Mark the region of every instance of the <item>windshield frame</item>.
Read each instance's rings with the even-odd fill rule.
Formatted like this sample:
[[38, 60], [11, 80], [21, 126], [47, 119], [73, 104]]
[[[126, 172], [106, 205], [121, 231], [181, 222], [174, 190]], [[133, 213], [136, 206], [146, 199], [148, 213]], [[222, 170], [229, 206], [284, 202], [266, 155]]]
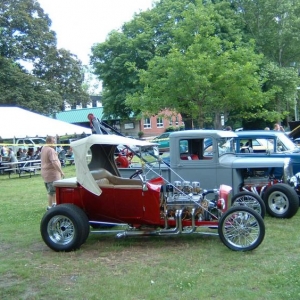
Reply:
[[236, 153], [235, 146], [235, 142], [234, 138], [223, 137], [217, 139], [218, 156], [220, 157], [226, 154], [234, 154]]
[[280, 143], [286, 148], [279, 152], [292, 152], [296, 150], [298, 148], [289, 137], [285, 135], [280, 135], [282, 136], [278, 136], [276, 142], [276, 148]]

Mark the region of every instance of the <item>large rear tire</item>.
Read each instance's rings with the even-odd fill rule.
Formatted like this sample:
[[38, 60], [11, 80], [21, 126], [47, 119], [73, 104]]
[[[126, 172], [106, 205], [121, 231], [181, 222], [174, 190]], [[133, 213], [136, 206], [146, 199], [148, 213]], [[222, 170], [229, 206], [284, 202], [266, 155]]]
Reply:
[[41, 221], [40, 228], [41, 234], [44, 241], [48, 247], [55, 251], [66, 251], [66, 252], [74, 250], [79, 249], [86, 240], [89, 234], [90, 229], [88, 219], [85, 213], [78, 207], [72, 204], [63, 204], [54, 207], [47, 211], [43, 217]]
[[286, 184], [282, 183], [278, 183], [273, 185], [266, 190], [263, 196], [263, 199], [265, 203], [268, 214], [273, 217], [280, 218], [290, 218], [294, 216], [297, 212], [299, 207], [299, 199], [297, 194], [295, 190], [290, 186]]
[[264, 238], [265, 234], [265, 227], [264, 222], [261, 216], [257, 212], [250, 208], [246, 206], [233, 206], [223, 214], [219, 221], [218, 230], [219, 236], [224, 245], [230, 249], [236, 251], [246, 251], [253, 250], [259, 246], [262, 242]]

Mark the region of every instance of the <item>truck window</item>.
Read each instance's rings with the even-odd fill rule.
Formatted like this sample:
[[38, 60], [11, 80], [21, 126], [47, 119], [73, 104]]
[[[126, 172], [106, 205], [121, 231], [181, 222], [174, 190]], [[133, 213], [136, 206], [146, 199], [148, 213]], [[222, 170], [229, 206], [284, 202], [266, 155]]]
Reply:
[[212, 159], [212, 153], [213, 153], [212, 149], [212, 145], [203, 139], [186, 139], [184, 140], [180, 140], [180, 159], [183, 160], [199, 160]]

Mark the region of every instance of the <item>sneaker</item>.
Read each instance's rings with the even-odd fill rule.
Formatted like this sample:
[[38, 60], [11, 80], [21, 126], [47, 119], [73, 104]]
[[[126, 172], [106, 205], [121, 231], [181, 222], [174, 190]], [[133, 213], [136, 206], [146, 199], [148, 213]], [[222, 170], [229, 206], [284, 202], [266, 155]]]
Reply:
[[56, 203], [53, 203], [52, 206], [48, 206], [47, 209], [48, 210], [52, 209], [51, 208], [56, 206]]

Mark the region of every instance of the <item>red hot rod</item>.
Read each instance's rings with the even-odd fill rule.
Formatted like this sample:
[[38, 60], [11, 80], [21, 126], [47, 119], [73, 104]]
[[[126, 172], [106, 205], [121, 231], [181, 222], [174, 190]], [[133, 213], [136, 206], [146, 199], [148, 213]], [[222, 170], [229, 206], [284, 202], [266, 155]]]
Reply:
[[[147, 181], [147, 170], [152, 164], [143, 159], [143, 154], [151, 153], [152, 143], [132, 139], [115, 135], [100, 135], [96, 134], [70, 143], [74, 153], [76, 172], [76, 177], [64, 179], [55, 182], [57, 205], [46, 212], [41, 221], [40, 228], [43, 240], [50, 248], [56, 251], [70, 251], [78, 249], [84, 244], [90, 233], [114, 233], [118, 237], [144, 235], [154, 235], [159, 236], [189, 234], [218, 234], [221, 240], [228, 248], [238, 251], [252, 250], [259, 246], [264, 239], [265, 229], [263, 218], [259, 213], [261, 209], [259, 201], [252, 206], [244, 203], [245, 191], [231, 199], [231, 186], [221, 185], [219, 189], [204, 190], [200, 186], [200, 182], [195, 181], [191, 182], [184, 180], [171, 183], [160, 174]], [[141, 148], [142, 169], [133, 173], [129, 178], [121, 177], [115, 161], [115, 149], [120, 144], [129, 145], [133, 144]], [[87, 162], [87, 155], [92, 158]], [[260, 209], [255, 209], [256, 204]]]

